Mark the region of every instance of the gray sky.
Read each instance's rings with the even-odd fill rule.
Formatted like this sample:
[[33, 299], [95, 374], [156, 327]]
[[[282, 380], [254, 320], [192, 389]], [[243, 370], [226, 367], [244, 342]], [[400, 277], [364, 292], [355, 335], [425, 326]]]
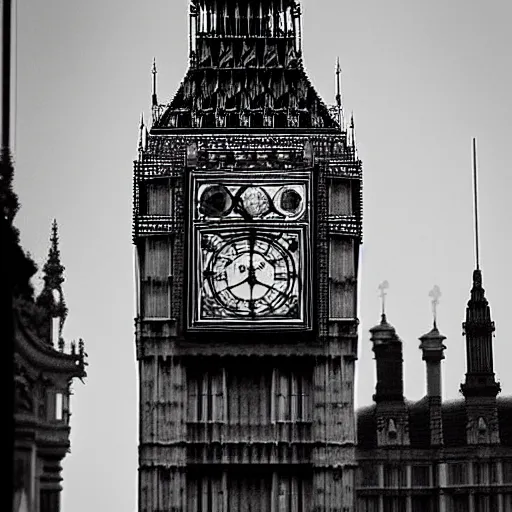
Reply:
[[[370, 404], [374, 386], [374, 367], [368, 329], [379, 321], [380, 305], [376, 286], [386, 278], [389, 282], [387, 315], [404, 342], [406, 396], [415, 400], [424, 395], [425, 381], [418, 338], [432, 327], [429, 293], [435, 283], [442, 289], [438, 318], [439, 329], [447, 336], [443, 386], [445, 399], [457, 398], [465, 370], [464, 342], [461, 333], [474, 265], [472, 210], [471, 137], [477, 136], [480, 195], [481, 257], [484, 284], [496, 325], [495, 368], [505, 394], [512, 394], [512, 376], [507, 366], [512, 354], [507, 326], [512, 278], [510, 267], [511, 174], [508, 169], [512, 136], [511, 4], [509, 0], [356, 1], [303, 0], [305, 63], [310, 77], [325, 101], [333, 103], [335, 58], [340, 55], [345, 109], [354, 111], [359, 153], [364, 165], [364, 242], [361, 253], [360, 298], [361, 337], [357, 373], [357, 404]], [[64, 463], [63, 511], [134, 511], [136, 507], [137, 455], [137, 381], [133, 328], [133, 248], [131, 244], [132, 161], [136, 158], [138, 125], [141, 110], [149, 118], [152, 58], [158, 59], [160, 103], [172, 98], [187, 68], [187, 1], [47, 0], [43, 2], [18, 1], [16, 174], [15, 185], [22, 207], [15, 224], [21, 229], [23, 244], [41, 266], [47, 256], [51, 220], [56, 217], [60, 225], [62, 259], [66, 269], [65, 295], [70, 311], [65, 328], [66, 340], [84, 337], [90, 363], [86, 385], [76, 382], [72, 405], [72, 452]]]

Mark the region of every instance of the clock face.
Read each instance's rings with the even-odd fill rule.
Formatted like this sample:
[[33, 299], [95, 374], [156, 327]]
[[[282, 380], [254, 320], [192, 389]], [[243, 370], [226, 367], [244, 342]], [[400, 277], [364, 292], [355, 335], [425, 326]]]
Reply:
[[189, 328], [207, 330], [212, 328], [225, 329], [279, 328], [304, 330], [310, 328], [311, 309], [309, 276], [310, 270], [309, 240], [310, 236], [310, 176], [304, 173], [279, 179], [267, 173], [241, 178], [231, 174], [191, 173], [191, 205], [190, 211], [191, 257], [189, 271]]
[[241, 232], [218, 233], [204, 233], [201, 240], [201, 261], [200, 304], [199, 313], [202, 320], [219, 319], [263, 321], [268, 320], [300, 320], [302, 315], [301, 288], [302, 259], [301, 254], [301, 233], [297, 231], [276, 232], [248, 229]]

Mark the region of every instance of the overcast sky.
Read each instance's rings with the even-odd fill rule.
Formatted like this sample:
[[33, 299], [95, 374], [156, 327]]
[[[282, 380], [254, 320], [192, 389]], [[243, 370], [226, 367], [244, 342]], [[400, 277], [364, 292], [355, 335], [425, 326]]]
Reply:
[[[359, 153], [364, 165], [364, 243], [361, 250], [360, 297], [361, 332], [357, 368], [357, 405], [371, 404], [374, 387], [374, 364], [368, 330], [379, 321], [380, 307], [377, 288], [381, 281], [389, 280], [387, 316], [404, 342], [406, 396], [418, 400], [426, 389], [418, 338], [432, 327], [429, 292], [436, 283], [442, 291], [437, 324], [447, 337], [443, 389], [445, 399], [457, 398], [465, 370], [464, 340], [461, 333], [474, 265], [472, 206], [471, 137], [477, 137], [480, 193], [481, 260], [483, 281], [496, 325], [495, 368], [505, 394], [512, 394], [510, 319], [510, 291], [512, 287], [510, 222], [512, 218], [510, 155], [512, 137], [511, 0], [432, 0], [428, 2], [405, 0], [303, 0], [305, 69], [327, 104], [334, 101], [334, 65], [339, 54], [342, 70], [345, 110], [354, 112]], [[132, 162], [136, 157], [138, 127], [141, 110], [149, 118], [152, 58], [157, 57], [160, 102], [171, 99], [187, 68], [187, 0], [47, 0], [43, 2], [18, 0], [17, 67], [16, 191], [23, 206], [15, 222], [21, 230], [23, 244], [41, 266], [47, 255], [52, 218], [59, 220], [62, 259], [67, 271], [64, 291], [70, 312], [64, 329], [67, 340], [84, 338], [90, 362], [86, 384], [76, 383], [72, 404], [72, 452], [64, 463], [63, 512], [135, 511], [137, 471], [137, 379], [133, 330]]]

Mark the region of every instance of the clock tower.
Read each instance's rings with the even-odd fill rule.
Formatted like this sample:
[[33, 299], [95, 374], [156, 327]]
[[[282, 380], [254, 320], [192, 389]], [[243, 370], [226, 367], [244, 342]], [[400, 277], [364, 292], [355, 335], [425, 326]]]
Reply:
[[136, 341], [140, 388], [139, 425], [139, 512], [251, 512], [353, 512], [355, 463], [354, 366], [357, 355], [357, 282], [359, 246], [361, 242], [361, 164], [356, 155], [353, 119], [345, 126], [338, 81], [337, 105], [328, 108], [313, 87], [302, 65], [301, 8], [296, 0], [193, 0], [190, 4], [189, 68], [175, 96], [165, 105], [158, 104], [154, 66], [152, 124], [149, 133], [141, 122], [138, 160], [134, 164], [134, 243], [136, 248], [137, 298]]

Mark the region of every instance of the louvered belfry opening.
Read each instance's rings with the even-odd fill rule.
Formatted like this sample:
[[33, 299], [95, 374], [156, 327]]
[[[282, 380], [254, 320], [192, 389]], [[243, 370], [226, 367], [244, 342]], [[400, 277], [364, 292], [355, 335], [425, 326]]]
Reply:
[[196, 68], [245, 69], [249, 67], [293, 67], [298, 65], [301, 57], [301, 13], [299, 5], [293, 1], [257, 1], [241, 0], [237, 1], [220, 0], [193, 2], [190, 11], [190, 52], [191, 66]]
[[195, 26], [198, 36], [203, 35], [222, 37], [296, 37], [297, 33], [295, 22], [300, 15], [299, 3], [293, 0], [196, 0], [191, 2], [191, 16], [195, 21]]
[[137, 302], [136, 341], [140, 386], [139, 512], [173, 511], [178, 512], [354, 512], [355, 459], [354, 374], [357, 355], [357, 284], [362, 225], [362, 165], [356, 154], [354, 129], [345, 127], [340, 105], [327, 107], [308, 78], [302, 60], [301, 10], [299, 2], [288, 0], [199, 0], [190, 2], [190, 41], [189, 68], [176, 93], [164, 104], [159, 104], [154, 84], [151, 128], [146, 136], [142, 125], [138, 158], [134, 165], [134, 211], [133, 236], [136, 247]]

